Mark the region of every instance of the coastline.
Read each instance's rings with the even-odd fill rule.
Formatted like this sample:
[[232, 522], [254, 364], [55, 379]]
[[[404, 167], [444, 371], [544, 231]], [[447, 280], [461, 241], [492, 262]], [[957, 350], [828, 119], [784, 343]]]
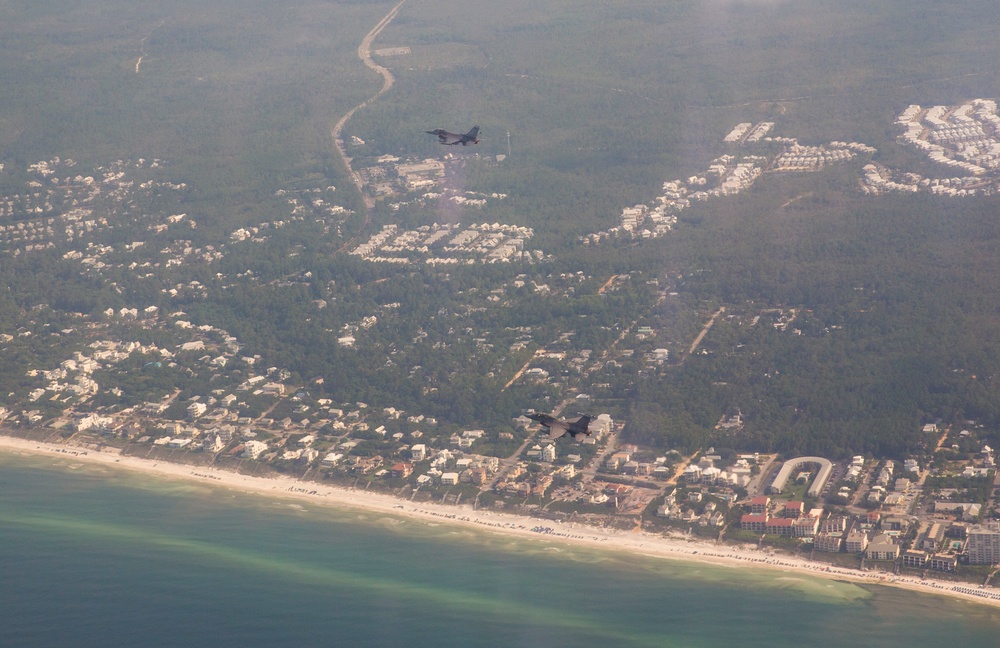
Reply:
[[831, 566], [775, 552], [743, 546], [723, 545], [681, 537], [671, 537], [646, 532], [608, 530], [581, 524], [539, 520], [526, 516], [494, 511], [477, 511], [468, 506], [410, 502], [389, 495], [301, 481], [290, 477], [261, 478], [226, 471], [121, 455], [116, 449], [97, 451], [0, 435], [0, 452], [62, 457], [136, 472], [155, 477], [201, 483], [258, 495], [299, 501], [324, 506], [397, 516], [416, 521], [446, 524], [549, 543], [567, 544], [596, 549], [630, 553], [656, 558], [736, 568], [747, 568], [805, 575], [860, 584], [884, 585], [927, 594], [935, 594], [1000, 608], [1000, 588], [982, 588], [974, 585], [898, 576], [881, 572], [866, 572]]

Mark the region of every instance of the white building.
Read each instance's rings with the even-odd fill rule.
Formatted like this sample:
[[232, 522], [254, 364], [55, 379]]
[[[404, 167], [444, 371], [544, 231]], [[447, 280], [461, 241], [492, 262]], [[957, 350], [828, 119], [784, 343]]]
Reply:
[[970, 564], [1000, 564], [1000, 528], [994, 523], [988, 526], [981, 526], [970, 528], [968, 532], [968, 542], [966, 551]]
[[426, 456], [426, 444], [414, 444], [410, 449], [412, 461], [416, 462], [424, 460]]
[[542, 450], [541, 457], [542, 461], [549, 462], [555, 461], [556, 457], [556, 449], [555, 444], [550, 444], [545, 446]]
[[331, 467], [337, 464], [343, 457], [343, 453], [330, 452], [323, 458], [321, 464], [325, 467]]
[[254, 440], [249, 440], [244, 445], [244, 456], [251, 459], [256, 459], [267, 450], [267, 445], [265, 442]]

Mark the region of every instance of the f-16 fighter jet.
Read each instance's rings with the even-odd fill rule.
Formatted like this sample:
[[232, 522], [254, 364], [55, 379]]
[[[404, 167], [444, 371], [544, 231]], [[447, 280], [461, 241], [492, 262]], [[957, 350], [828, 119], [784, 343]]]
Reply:
[[540, 414], [528, 414], [527, 417], [538, 422], [548, 430], [550, 438], [556, 439], [561, 437], [568, 433], [575, 440], [578, 435], [590, 436], [591, 432], [588, 427], [592, 417], [585, 415], [573, 422], [558, 419], [550, 415], [538, 413]]
[[480, 128], [475, 125], [468, 133], [464, 134], [453, 133], [442, 129], [436, 129], [429, 131], [425, 131], [429, 134], [436, 135], [440, 144], [447, 145], [455, 145], [460, 144], [465, 147], [470, 143], [475, 144], [479, 143], [478, 135]]

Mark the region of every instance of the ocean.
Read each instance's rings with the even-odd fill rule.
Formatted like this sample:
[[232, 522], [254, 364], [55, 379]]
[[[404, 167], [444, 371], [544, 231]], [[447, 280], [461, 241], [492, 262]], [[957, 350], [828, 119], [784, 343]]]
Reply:
[[159, 479], [64, 458], [0, 453], [0, 647], [183, 646], [230, 647], [283, 646], [657, 646], [664, 647], [767, 646], [917, 646], [956, 642], [964, 647], [995, 646], [1000, 642], [1000, 609], [878, 586], [862, 586], [806, 576], [655, 559], [549, 543], [245, 494], [205, 485]]

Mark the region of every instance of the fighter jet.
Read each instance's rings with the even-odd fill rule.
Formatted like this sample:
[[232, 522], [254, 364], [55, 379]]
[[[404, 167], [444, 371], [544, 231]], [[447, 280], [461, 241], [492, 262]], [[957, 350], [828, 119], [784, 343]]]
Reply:
[[538, 413], [539, 414], [528, 414], [527, 417], [538, 422], [548, 430], [550, 438], [557, 439], [568, 433], [575, 440], [578, 435], [590, 436], [591, 432], [589, 429], [589, 424], [591, 420], [590, 416], [585, 415], [573, 422], [558, 419], [550, 415]]
[[429, 134], [436, 135], [440, 144], [447, 145], [455, 145], [460, 144], [465, 147], [470, 143], [475, 144], [479, 143], [478, 135], [480, 128], [475, 125], [469, 132], [464, 135], [450, 132], [443, 129], [436, 129], [429, 131], [425, 131]]

